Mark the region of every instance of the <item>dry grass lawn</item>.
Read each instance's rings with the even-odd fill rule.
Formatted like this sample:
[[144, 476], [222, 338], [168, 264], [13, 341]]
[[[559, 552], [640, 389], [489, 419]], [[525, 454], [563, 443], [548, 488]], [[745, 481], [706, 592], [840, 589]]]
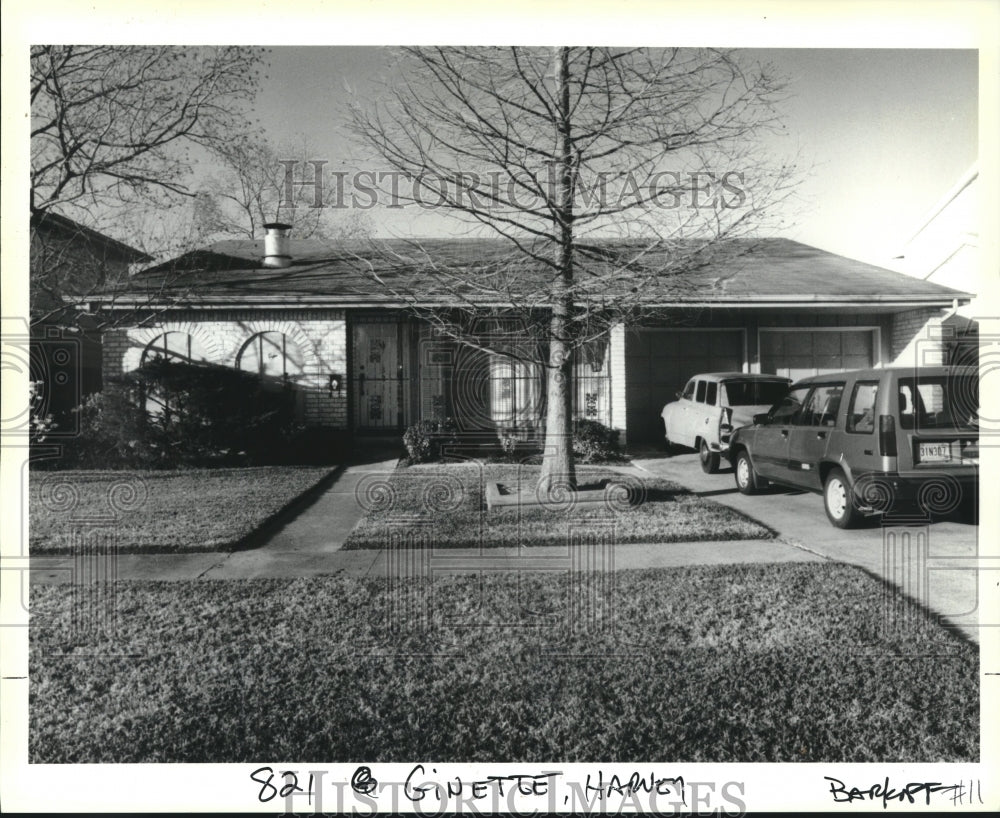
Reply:
[[72, 554], [73, 538], [81, 528], [78, 519], [100, 522], [106, 518], [115, 530], [119, 553], [169, 553], [225, 550], [238, 547], [245, 539], [332, 473], [331, 467], [261, 467], [174, 471], [70, 471], [32, 472], [29, 484], [30, 548], [31, 555]]

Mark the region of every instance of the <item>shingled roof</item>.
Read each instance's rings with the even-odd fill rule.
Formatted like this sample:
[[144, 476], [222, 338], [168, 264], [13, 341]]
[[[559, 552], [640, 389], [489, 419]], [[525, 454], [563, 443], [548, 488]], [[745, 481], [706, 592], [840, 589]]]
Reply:
[[[461, 285], [462, 296], [487, 304], [504, 304], [502, 294], [476, 285], [501, 271], [527, 291], [542, 287], [551, 270], [543, 264], [512, 255], [509, 243], [494, 239], [437, 239], [418, 242], [398, 241], [362, 244], [329, 243], [312, 240], [291, 241], [292, 265], [279, 269], [263, 267], [264, 241], [224, 240], [137, 274], [124, 289], [104, 293], [96, 299], [124, 303], [162, 299], [194, 306], [304, 305], [327, 306], [392, 306], [407, 303], [398, 293], [406, 293], [425, 306], [453, 304], [457, 290], [427, 271], [431, 263], [439, 268], [468, 270], [469, 285]], [[971, 295], [781, 238], [731, 240], [716, 246], [712, 253], [678, 253], [676, 245], [646, 251], [636, 263], [645, 279], [641, 299], [651, 305], [696, 304], [735, 307], [775, 304], [920, 306], [945, 305], [969, 300]], [[580, 269], [595, 282], [615, 279], [613, 273], [622, 258], [634, 258], [638, 244], [610, 241], [580, 247]], [[678, 267], [677, 257], [694, 258]]]
[[153, 261], [153, 257], [138, 249], [117, 240], [105, 234], [85, 226], [69, 218], [53, 212], [36, 212], [31, 214], [30, 223], [32, 230], [42, 231], [58, 236], [62, 239], [100, 250], [101, 255], [128, 263], [145, 263]]

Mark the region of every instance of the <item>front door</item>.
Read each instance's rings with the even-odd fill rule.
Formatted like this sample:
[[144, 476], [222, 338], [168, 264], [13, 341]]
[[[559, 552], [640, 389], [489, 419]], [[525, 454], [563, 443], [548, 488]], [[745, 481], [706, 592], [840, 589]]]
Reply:
[[830, 435], [835, 431], [844, 386], [843, 382], [815, 386], [796, 422], [790, 429], [787, 469], [787, 481], [814, 490], [821, 488], [820, 465], [829, 444]]
[[396, 320], [362, 320], [355, 321], [352, 330], [352, 381], [354, 425], [358, 430], [395, 432], [403, 429], [408, 415], [410, 372], [406, 325]]
[[787, 480], [787, 473], [789, 434], [798, 420], [804, 403], [809, 392], [809, 387], [799, 387], [792, 390], [771, 412], [768, 422], [755, 428], [754, 433], [752, 455], [755, 469], [761, 476], [782, 481]]

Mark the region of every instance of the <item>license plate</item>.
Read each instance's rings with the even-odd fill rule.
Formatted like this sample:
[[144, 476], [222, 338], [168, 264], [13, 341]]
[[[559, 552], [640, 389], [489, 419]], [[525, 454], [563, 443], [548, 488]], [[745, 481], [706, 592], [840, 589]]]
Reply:
[[937, 442], [929, 443], [921, 442], [919, 445], [919, 458], [920, 462], [944, 462], [952, 460], [951, 444], [947, 442]]
[[927, 441], [919, 442], [917, 451], [918, 461], [922, 463], [955, 463], [978, 464], [978, 442], [974, 440], [953, 440], [951, 441]]

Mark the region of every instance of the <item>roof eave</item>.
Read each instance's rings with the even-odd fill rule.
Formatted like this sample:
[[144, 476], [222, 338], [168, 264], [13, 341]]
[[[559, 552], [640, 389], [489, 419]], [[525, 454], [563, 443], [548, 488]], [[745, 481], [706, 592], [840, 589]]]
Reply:
[[[203, 295], [196, 299], [173, 300], [121, 296], [91, 297], [87, 301], [110, 308], [171, 308], [176, 309], [269, 307], [362, 308], [450, 308], [458, 306], [453, 301], [431, 300], [408, 302], [390, 299], [354, 298], [338, 296], [329, 297], [284, 295], [280, 296], [260, 295], [239, 297]], [[807, 296], [749, 297], [731, 300], [721, 299], [676, 299], [669, 301], [643, 303], [642, 307], [654, 309], [684, 307], [742, 309], [814, 307], [836, 308], [881, 306], [887, 308], [948, 307], [970, 303], [974, 295], [956, 292], [948, 295], [894, 296], [849, 296], [841, 297]], [[478, 305], [486, 307], [515, 308], [524, 305], [499, 301]]]

